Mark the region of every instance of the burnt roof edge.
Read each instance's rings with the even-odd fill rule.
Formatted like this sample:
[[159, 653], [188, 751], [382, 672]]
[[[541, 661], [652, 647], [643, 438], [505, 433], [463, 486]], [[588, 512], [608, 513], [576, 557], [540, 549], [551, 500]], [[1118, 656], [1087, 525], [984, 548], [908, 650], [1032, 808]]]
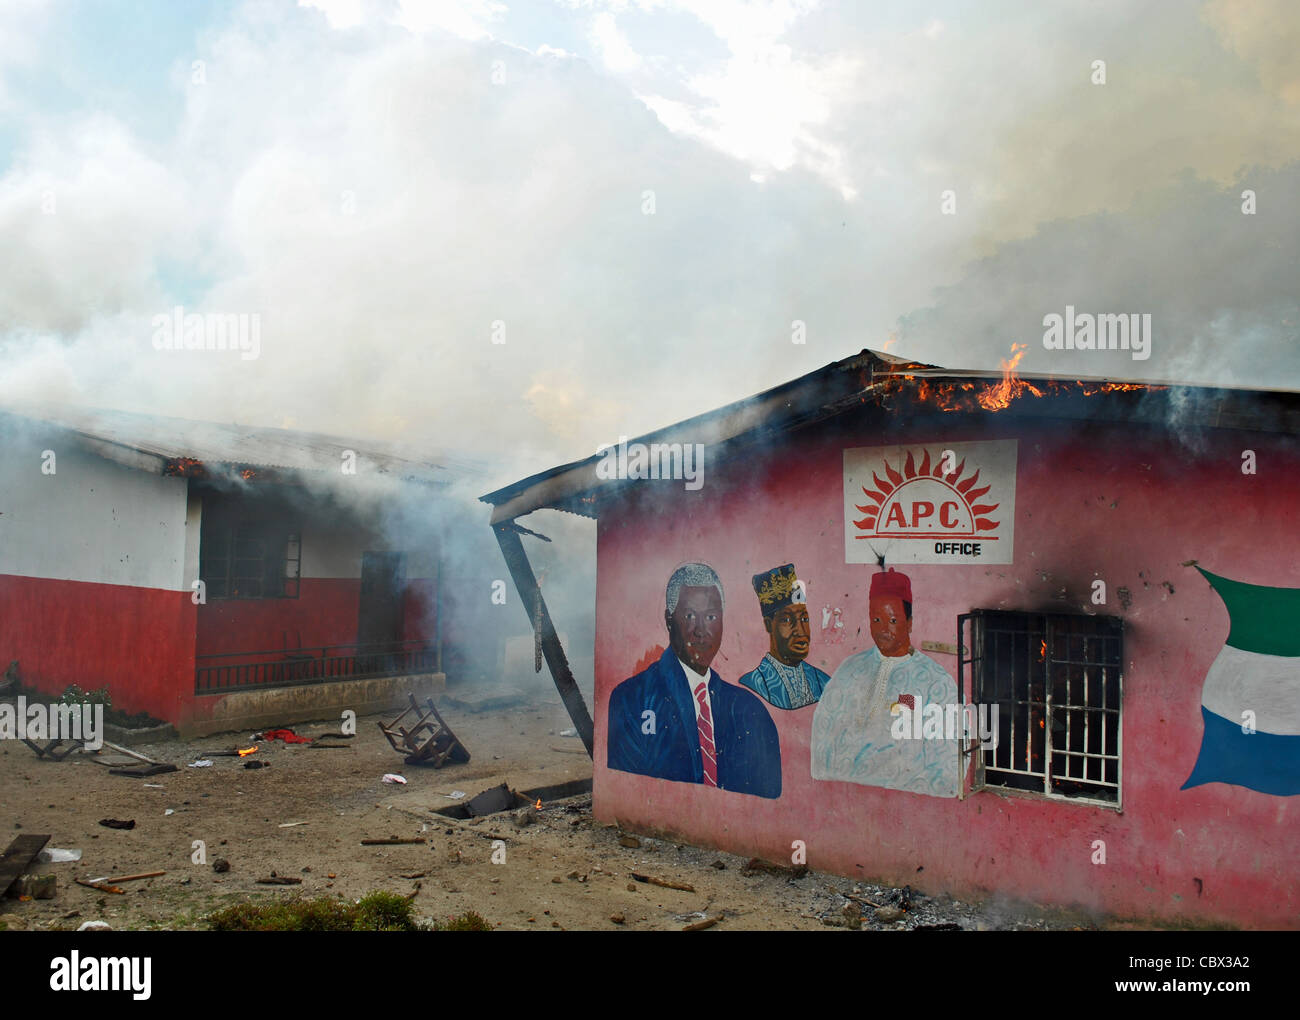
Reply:
[[[810, 424], [846, 411], [890, 380], [897, 386], [898, 378], [956, 383], [1004, 379], [1000, 371], [948, 369], [867, 349], [755, 395], [628, 440], [645, 444], [686, 441], [686, 433], [691, 433], [690, 441], [718, 444], [758, 431], [780, 432]], [[541, 509], [556, 509], [596, 519], [599, 513], [595, 491], [619, 487], [625, 480], [599, 478], [595, 470], [603, 455], [599, 454], [548, 469], [479, 497], [494, 507], [491, 523], [505, 522]], [[1300, 432], [1300, 410], [1283, 429], [1269, 428], [1255, 416], [1223, 412], [1223, 405], [1253, 398], [1293, 401], [1300, 408], [1300, 395], [1292, 390], [1264, 390], [1230, 386], [1213, 387], [1076, 375], [1016, 375], [1026, 383], [1138, 386], [1133, 397], [1163, 392], [1167, 403], [1182, 394], [1218, 402], [1213, 421], [1201, 417], [1181, 422], [1182, 426], [1288, 432]], [[1114, 420], [1136, 420], [1132, 413], [1120, 413]], [[1034, 418], [1050, 415], [1030, 412]]]

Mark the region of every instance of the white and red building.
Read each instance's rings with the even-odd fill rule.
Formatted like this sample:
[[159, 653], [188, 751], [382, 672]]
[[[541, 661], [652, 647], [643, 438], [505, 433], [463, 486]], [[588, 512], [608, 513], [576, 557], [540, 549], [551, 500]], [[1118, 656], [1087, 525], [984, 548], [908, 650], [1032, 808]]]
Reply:
[[[0, 656], [16, 662], [22, 684], [55, 696], [74, 683], [85, 689], [109, 688], [114, 707], [172, 722], [183, 733], [211, 732], [385, 709], [417, 691], [443, 684], [439, 569], [441, 529], [456, 519], [443, 497], [451, 476], [444, 466], [403, 457], [388, 448], [312, 434], [105, 412], [25, 409], [0, 413]], [[399, 508], [427, 508], [418, 526]]]

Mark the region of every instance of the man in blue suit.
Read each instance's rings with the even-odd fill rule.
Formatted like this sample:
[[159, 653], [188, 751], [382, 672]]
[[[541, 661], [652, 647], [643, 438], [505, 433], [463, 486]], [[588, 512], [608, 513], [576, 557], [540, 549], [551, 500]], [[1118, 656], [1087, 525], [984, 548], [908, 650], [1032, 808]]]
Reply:
[[722, 640], [724, 595], [718, 576], [707, 564], [689, 563], [675, 571], [666, 587], [665, 618], [670, 646], [656, 664], [619, 684], [611, 695], [608, 708], [608, 768], [769, 798], [781, 796], [780, 750], [776, 727], [760, 699], [743, 688], [724, 683], [711, 665]]

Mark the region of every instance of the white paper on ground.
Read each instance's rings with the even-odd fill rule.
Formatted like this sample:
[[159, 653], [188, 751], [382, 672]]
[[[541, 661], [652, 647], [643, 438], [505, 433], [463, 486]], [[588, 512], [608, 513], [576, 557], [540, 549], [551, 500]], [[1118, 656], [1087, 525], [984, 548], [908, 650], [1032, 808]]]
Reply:
[[38, 855], [40, 861], [47, 863], [56, 863], [77, 861], [81, 859], [83, 852], [79, 849], [62, 849], [50, 847], [45, 847]]

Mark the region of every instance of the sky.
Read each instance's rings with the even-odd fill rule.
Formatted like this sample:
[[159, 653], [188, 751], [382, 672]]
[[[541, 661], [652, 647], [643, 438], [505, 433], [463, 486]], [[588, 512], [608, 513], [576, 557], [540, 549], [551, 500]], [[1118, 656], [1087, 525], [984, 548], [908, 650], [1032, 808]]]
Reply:
[[[1289, 1], [819, 3], [812, 0], [465, 0], [220, 0], [210, 3], [0, 0], [0, 403], [33, 400], [386, 439], [482, 460], [485, 490], [771, 387], [869, 347], [954, 368], [996, 369], [1022, 343], [1021, 372], [1300, 389], [1300, 8]], [[1151, 314], [1151, 353], [1045, 349], [1044, 316], [1077, 312]], [[181, 315], [244, 316], [258, 328], [257, 352], [160, 349], [159, 329]]]

